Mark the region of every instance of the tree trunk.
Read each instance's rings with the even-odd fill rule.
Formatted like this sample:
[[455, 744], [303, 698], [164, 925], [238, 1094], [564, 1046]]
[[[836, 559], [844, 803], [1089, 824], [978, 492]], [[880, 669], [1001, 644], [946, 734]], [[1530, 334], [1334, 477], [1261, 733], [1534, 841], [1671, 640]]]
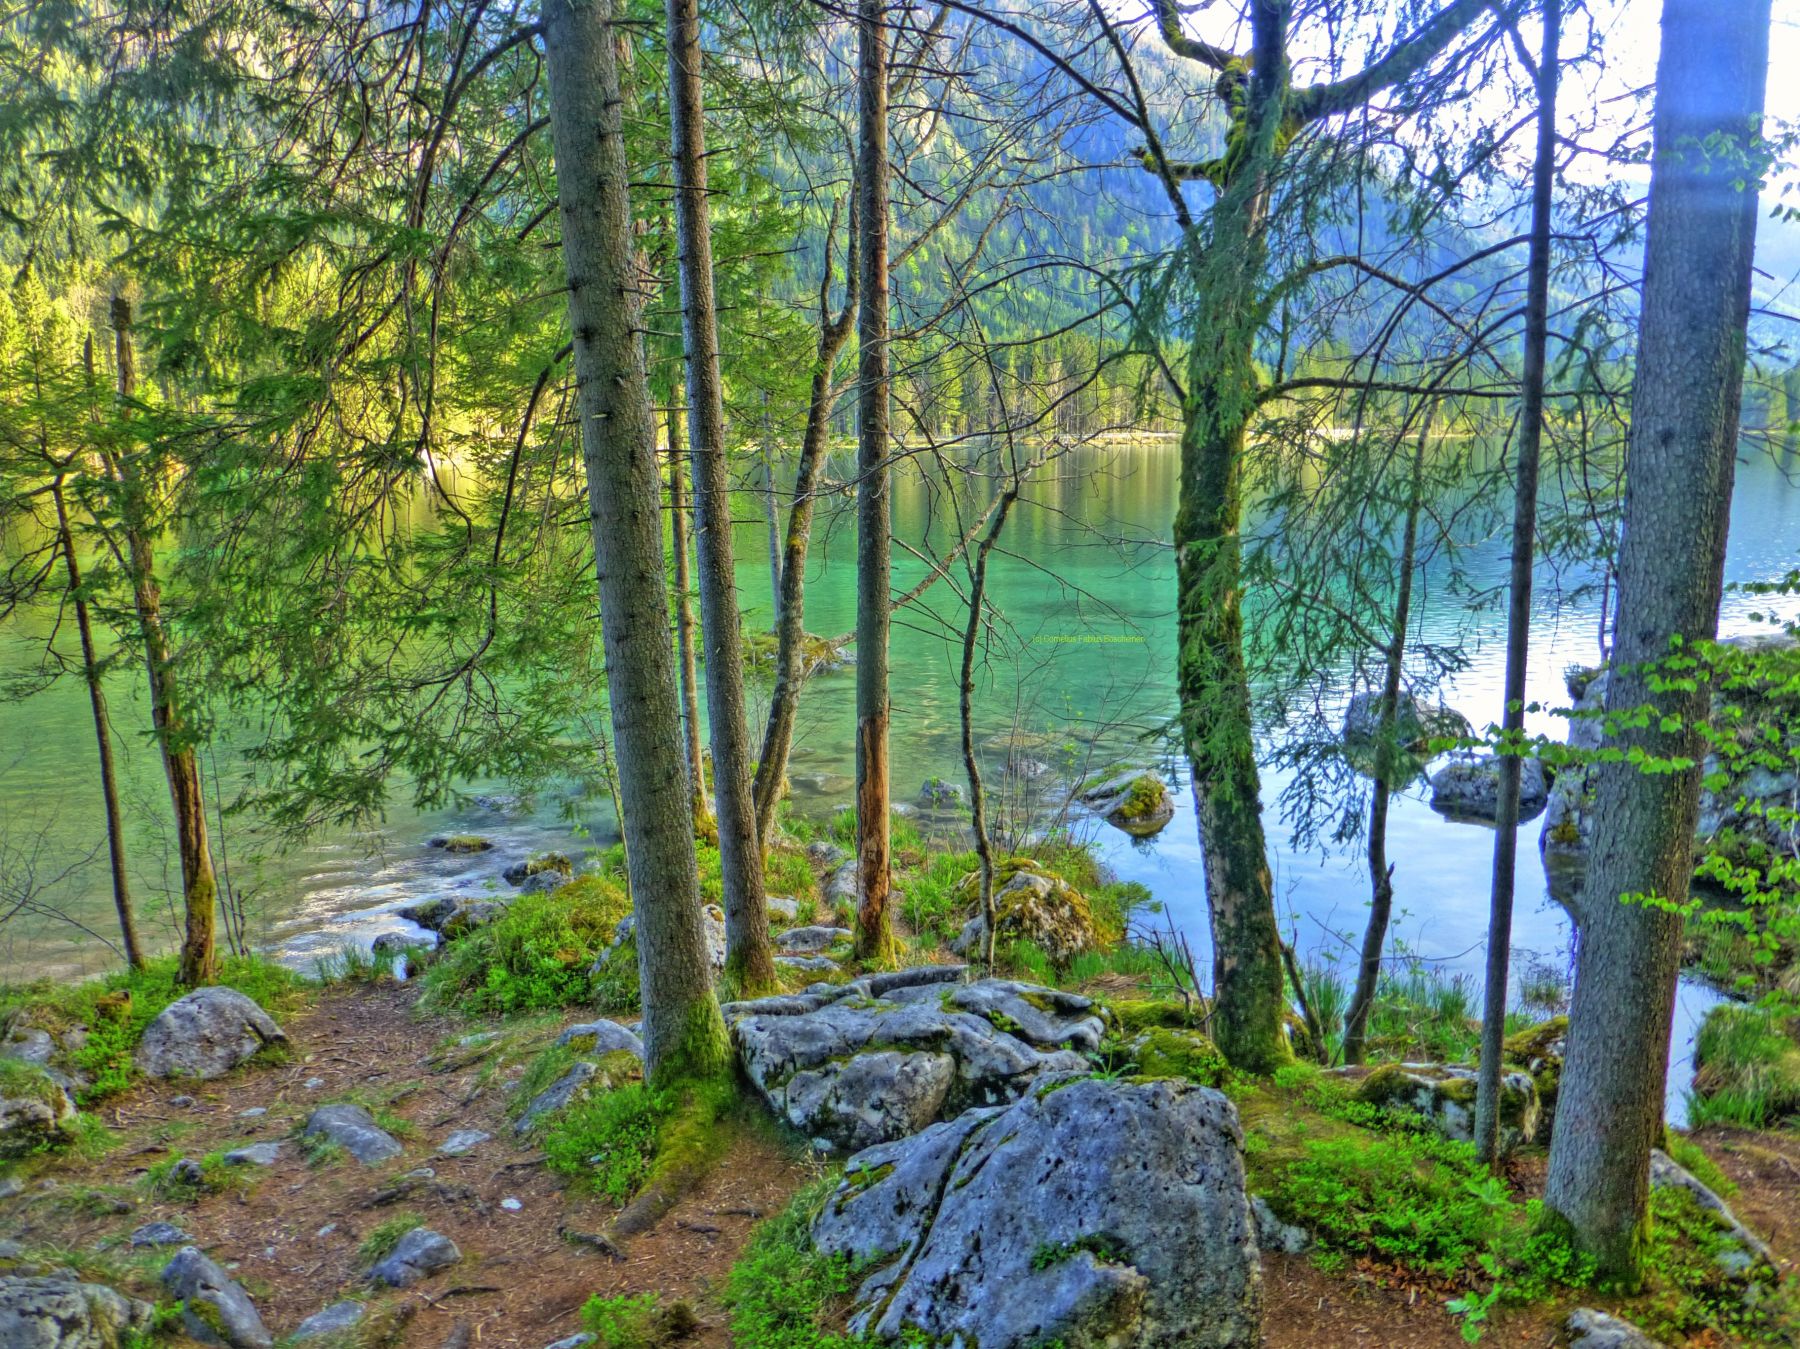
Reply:
[[[1522, 377], [1519, 448], [1516, 474], [1502, 734], [1508, 740], [1523, 736], [1548, 327], [1548, 303], [1555, 160], [1561, 0], [1543, 0], [1543, 43], [1536, 78], [1538, 117]], [[1474, 1139], [1480, 1159], [1492, 1165], [1499, 1156], [1499, 1100], [1506, 1010], [1510, 988], [1510, 946], [1520, 802], [1522, 761], [1517, 754], [1501, 754], [1491, 885], [1489, 931]]]
[[1266, 1072], [1292, 1059], [1284, 1031], [1284, 974], [1263, 823], [1243, 641], [1240, 525], [1242, 458], [1254, 405], [1256, 340], [1266, 249], [1262, 228], [1288, 78], [1285, 44], [1286, 6], [1259, 3], [1254, 12], [1254, 62], [1236, 159], [1213, 212], [1211, 239], [1191, 245], [1196, 282], [1207, 296], [1208, 325], [1191, 340], [1182, 436], [1180, 497], [1173, 529], [1177, 555], [1178, 699], [1197, 808], [1214, 953], [1213, 1035], [1224, 1056], [1242, 1071]]
[[1585, 889], [1568, 1050], [1559, 1098], [1545, 1199], [1608, 1282], [1638, 1283], [1646, 1225], [1648, 1153], [1659, 1136], [1682, 928], [1678, 910], [1690, 883], [1705, 743], [1696, 726], [1709, 712], [1709, 686], [1702, 676], [1691, 689], [1655, 690], [1648, 666], [1716, 632], [1742, 387], [1762, 146], [1745, 144], [1761, 117], [1768, 70], [1770, 0], [1664, 0], [1642, 300], [1619, 565], [1616, 638], [1606, 700], [1608, 720], [1653, 702], [1659, 714], [1608, 736], [1608, 747], [1690, 760], [1693, 768], [1645, 773], [1627, 761], [1595, 764], [1594, 842]]
[[994, 864], [993, 847], [987, 824], [985, 794], [973, 736], [972, 704], [974, 688], [974, 665], [982, 619], [989, 554], [997, 542], [1009, 511], [1021, 491], [1017, 475], [998, 501], [988, 530], [977, 549], [970, 577], [969, 612], [963, 635], [959, 691], [961, 748], [970, 795], [973, 836], [979, 863], [979, 908], [985, 924], [981, 959], [986, 970], [993, 970], [997, 935], [997, 916], [994, 903]]
[[890, 391], [888, 237], [888, 34], [883, 0], [858, 0], [858, 69], [860, 132], [859, 194], [860, 261], [858, 431], [858, 496], [856, 742], [855, 751], [858, 887], [855, 954], [866, 963], [890, 963], [897, 954], [888, 907], [890, 887], [889, 656], [891, 548], [887, 465]]
[[[108, 455], [108, 467], [119, 493], [136, 614], [144, 647], [153, 718], [171, 794], [183, 883], [184, 927], [177, 981], [186, 986], [205, 984], [216, 978], [216, 915], [217, 885], [210, 850], [203, 791], [191, 729], [184, 715], [163, 613], [146, 501], [150, 487], [126, 455]], [[120, 398], [130, 400], [135, 390], [135, 362], [131, 340], [132, 310], [129, 299], [115, 295], [110, 310], [115, 333]]]
[[68, 517], [60, 474], [52, 484], [60, 548], [64, 558], [68, 589], [74, 606], [83, 656], [84, 679], [87, 684], [95, 732], [106, 821], [112, 887], [126, 962], [131, 969], [143, 969], [146, 963], [136, 926], [126, 866], [122, 818], [115, 770], [109, 715], [92, 630], [92, 623]]
[[709, 832], [712, 818], [707, 789], [700, 725], [696, 647], [696, 626], [692, 605], [688, 511], [679, 435], [679, 413], [671, 407], [667, 418], [670, 512], [676, 610], [676, 638], [678, 654], [682, 724], [695, 835]]
[[[856, 227], [852, 221], [844, 307], [834, 320], [821, 299], [820, 329], [805, 426], [786, 529], [777, 620], [777, 638], [773, 689], [753, 789], [759, 836], [766, 848], [771, 838], [791, 747], [801, 688], [805, 681], [805, 579], [817, 477], [829, 444], [833, 369], [848, 339], [859, 287]], [[826, 272], [822, 293], [829, 290], [829, 234]]]
[[1343, 1053], [1345, 1064], [1360, 1064], [1364, 1059], [1367, 1025], [1375, 998], [1393, 896], [1393, 869], [1386, 857], [1386, 831], [1394, 777], [1398, 760], [1398, 713], [1417, 552], [1418, 523], [1423, 503], [1424, 464], [1434, 408], [1427, 405], [1415, 447], [1403, 533], [1393, 625], [1385, 657], [1383, 686], [1379, 714], [1367, 850], [1368, 869], [1371, 883], [1371, 909], [1359, 958], [1358, 980], [1345, 1021]]
[[673, 161], [689, 414], [689, 438], [695, 495], [702, 633], [706, 646], [706, 682], [727, 943], [727, 970], [741, 992], [754, 995], [774, 987], [775, 975], [764, 888], [763, 856], [756, 824], [743, 678], [743, 637], [737, 598], [708, 203], [698, 0], [666, 0]]
[[730, 1062], [728, 1045], [714, 992], [700, 903], [691, 816], [681, 750], [679, 703], [670, 647], [654, 426], [641, 344], [619, 79], [610, 25], [611, 5], [593, 0], [545, 0], [542, 9], [580, 421], [593, 531], [610, 707], [637, 937], [647, 1078], [658, 1084], [720, 1074]]

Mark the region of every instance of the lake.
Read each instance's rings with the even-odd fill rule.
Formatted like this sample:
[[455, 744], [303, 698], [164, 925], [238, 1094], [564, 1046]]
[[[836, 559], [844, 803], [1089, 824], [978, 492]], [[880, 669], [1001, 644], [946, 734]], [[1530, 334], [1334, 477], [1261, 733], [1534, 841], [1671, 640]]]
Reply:
[[[1190, 939], [1203, 970], [1210, 961], [1197, 832], [1182, 763], [1167, 752], [1165, 729], [1174, 711], [1173, 558], [1167, 543], [1178, 481], [1172, 441], [1080, 448], [1038, 475], [1014, 512], [992, 565], [989, 594], [1004, 620], [978, 689], [977, 736], [1047, 768], [1036, 794], [1115, 758], [1159, 765], [1176, 787], [1177, 817], [1156, 839], [1140, 843], [1097, 821], [1085, 825], [1113, 872], [1145, 885]], [[491, 888], [506, 861], [545, 846], [573, 851], [617, 836], [603, 797], [568, 805], [552, 790], [521, 809], [503, 801], [423, 814], [395, 800], [381, 829], [326, 834], [295, 850], [263, 856], [249, 824], [231, 820], [220, 857], [239, 889], [254, 890], [252, 936], [298, 964], [404, 925], [391, 910], [428, 895]], [[0, 703], [0, 839], [10, 870], [29, 865], [67, 915], [104, 937], [112, 919], [86, 691], [73, 676], [24, 701]], [[1396, 897], [1392, 948], [1478, 980], [1483, 967], [1492, 832], [1432, 812], [1423, 782], [1396, 800], [1388, 827]], [[962, 782], [956, 688], [963, 604], [947, 581], [896, 615], [892, 642], [894, 799], [910, 803], [927, 777]], [[1361, 851], [1296, 847], [1275, 806], [1284, 780], [1272, 772], [1265, 783], [1272, 863], [1283, 921], [1303, 955], [1352, 963], [1366, 908], [1367, 879]], [[178, 876], [155, 748], [135, 730], [149, 720], [136, 666], [121, 668], [108, 683], [123, 750], [124, 795], [133, 818], [132, 865], [145, 929], [165, 939], [174, 931]], [[1739, 473], [1727, 562], [1728, 580], [1770, 579], [1795, 566], [1800, 548], [1800, 496], [1795, 465], [1747, 448]], [[823, 816], [850, 804], [854, 671], [820, 674], [806, 688], [790, 771], [797, 810]], [[1501, 604], [1470, 613], [1462, 598], [1427, 584], [1418, 629], [1426, 641], [1463, 640], [1471, 660], [1446, 686], [1446, 700], [1480, 726], [1500, 716], [1504, 613]], [[1543, 585], [1533, 620], [1530, 697], [1550, 705], [1565, 704], [1564, 669], [1596, 660], [1597, 595], [1572, 593]], [[831, 636], [854, 628], [854, 535], [848, 497], [822, 502], [808, 587], [808, 629]], [[69, 975], [105, 968], [115, 958], [97, 939], [61, 921], [26, 915], [0, 927], [0, 978]], [[1570, 925], [1547, 891], [1534, 822], [1520, 829], [1514, 960], [1567, 967]], [[986, 487], [947, 491], [905, 471], [895, 478], [896, 533], [914, 544], [955, 538], [981, 508]], [[765, 532], [756, 498], [743, 498], [737, 540], [746, 626], [768, 627], [770, 585]], [[1716, 994], [1684, 983], [1678, 1014], [1672, 1093], [1687, 1082], [1691, 1030]], [[433, 832], [483, 831], [502, 845], [483, 857], [456, 860], [423, 845]], [[1505, 577], [1507, 543], [1500, 536], [1473, 542], [1462, 558], [1467, 571], [1496, 585]], [[895, 586], [902, 591], [925, 574], [925, 562], [896, 548]], [[227, 789], [240, 771], [236, 756], [223, 747], [203, 767]], [[1721, 630], [1745, 631], [1755, 602], [1728, 596]], [[15, 673], [34, 657], [16, 635], [0, 651], [0, 669]], [[1544, 712], [1530, 728], [1555, 734], [1563, 723]], [[470, 793], [505, 794], [507, 783], [469, 783]], [[752, 697], [757, 733], [764, 703]]]

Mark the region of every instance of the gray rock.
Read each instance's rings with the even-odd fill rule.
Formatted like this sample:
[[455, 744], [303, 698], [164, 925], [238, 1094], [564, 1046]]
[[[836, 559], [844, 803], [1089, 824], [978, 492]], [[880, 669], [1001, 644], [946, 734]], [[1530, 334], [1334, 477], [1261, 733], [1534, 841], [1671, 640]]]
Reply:
[[807, 955], [779, 954], [774, 957], [775, 963], [780, 966], [816, 973], [828, 973], [840, 969], [838, 962], [825, 955]]
[[476, 1129], [461, 1129], [453, 1132], [438, 1149], [439, 1155], [452, 1157], [465, 1155], [481, 1144], [490, 1140], [492, 1135], [484, 1131]]
[[520, 884], [520, 894], [544, 893], [556, 890], [568, 881], [569, 877], [553, 871], [535, 873], [525, 878]]
[[216, 1264], [193, 1245], [182, 1248], [161, 1274], [162, 1283], [172, 1296], [183, 1301], [183, 1327], [191, 1337], [205, 1344], [226, 1344], [235, 1349], [267, 1349], [274, 1342], [247, 1293]]
[[157, 1078], [183, 1077], [217, 1078], [268, 1047], [287, 1043], [285, 1033], [255, 1002], [233, 989], [222, 986], [201, 987], [170, 1004], [147, 1027], [135, 1054], [136, 1067], [147, 1076]]
[[1743, 1224], [1720, 1196], [1660, 1149], [1652, 1149], [1649, 1181], [1651, 1189], [1678, 1189], [1686, 1191], [1728, 1237], [1731, 1244], [1717, 1253], [1716, 1262], [1724, 1272], [1735, 1278], [1748, 1280], [1765, 1275], [1773, 1275], [1779, 1268], [1774, 1253], [1765, 1241]]
[[47, 1065], [55, 1051], [56, 1046], [50, 1035], [43, 1030], [27, 1026], [14, 1026], [0, 1043], [0, 1057], [11, 1059], [40, 1066]]
[[157, 1221], [140, 1226], [131, 1233], [129, 1240], [132, 1247], [180, 1246], [192, 1243], [193, 1238], [178, 1226], [164, 1221]]
[[852, 1149], [904, 1136], [969, 1107], [1011, 1102], [1046, 1072], [1087, 1071], [1104, 1026], [1088, 999], [1007, 981], [990, 980], [967, 986], [952, 983], [961, 967], [925, 967], [837, 985], [817, 984], [803, 993], [730, 1004], [724, 1009], [737, 1052], [752, 1083], [778, 1115], [820, 1144]]
[[798, 917], [799, 909], [798, 900], [790, 897], [771, 896], [766, 899], [766, 907], [771, 919], [792, 922]]
[[155, 1313], [150, 1303], [126, 1297], [110, 1287], [66, 1277], [26, 1277], [0, 1276], [0, 1344], [9, 1349], [116, 1349], [128, 1334], [147, 1331]]
[[514, 1124], [515, 1133], [523, 1136], [535, 1129], [544, 1117], [566, 1108], [597, 1071], [597, 1067], [592, 1061], [578, 1060], [555, 1082], [529, 1103]]
[[44, 1146], [62, 1141], [76, 1118], [77, 1110], [67, 1088], [39, 1064], [20, 1060], [0, 1076], [0, 1158], [27, 1154]]
[[[1492, 755], [1476, 758], [1455, 758], [1430, 777], [1432, 808], [1453, 817], [1493, 821], [1498, 812], [1500, 777], [1500, 760]], [[1535, 758], [1523, 758], [1520, 765], [1520, 819], [1531, 819], [1546, 807], [1551, 782], [1541, 761]]]
[[1006, 1349], [1053, 1343], [1121, 1349], [1253, 1349], [1260, 1337], [1260, 1268], [1253, 1221], [1243, 1186], [1241, 1136], [1235, 1111], [1222, 1093], [1175, 1081], [1127, 1082], [1079, 1078], [1050, 1081], [1009, 1107], [973, 1110], [909, 1139], [868, 1149], [850, 1160], [844, 1182], [813, 1224], [813, 1240], [823, 1252], [879, 1264], [858, 1289], [849, 1329], [890, 1343], [904, 1338]]
[[250, 1165], [266, 1167], [275, 1165], [279, 1159], [282, 1145], [277, 1141], [264, 1141], [233, 1149], [225, 1153], [221, 1160], [228, 1165]]
[[397, 912], [399, 916], [433, 933], [437, 933], [447, 919], [454, 913], [463, 901], [455, 897], [440, 897], [401, 908]]
[[546, 852], [508, 866], [502, 873], [503, 879], [516, 886], [521, 886], [528, 880], [539, 875], [550, 875], [556, 878], [553, 884], [558, 886], [573, 876], [573, 864], [566, 854], [558, 852]]
[[810, 861], [822, 868], [834, 868], [839, 866], [850, 856], [843, 848], [829, 841], [819, 840], [807, 845], [806, 851]]
[[[1424, 750], [1428, 741], [1434, 738], [1466, 737], [1472, 734], [1472, 725], [1461, 713], [1441, 704], [1434, 706], [1413, 694], [1403, 691], [1396, 707], [1396, 737], [1401, 748], [1417, 751]], [[1372, 745], [1379, 735], [1381, 696], [1378, 690], [1366, 690], [1354, 694], [1347, 705], [1343, 732], [1345, 743], [1358, 747]]]
[[0, 1200], [10, 1199], [21, 1193], [24, 1188], [23, 1182], [15, 1177], [0, 1178]]
[[507, 903], [496, 900], [465, 900], [458, 903], [450, 914], [439, 924], [438, 931], [444, 940], [449, 941], [491, 924], [504, 915], [508, 907]]
[[407, 1288], [436, 1272], [460, 1261], [461, 1253], [452, 1240], [427, 1228], [419, 1227], [407, 1232], [389, 1255], [370, 1270], [368, 1276], [371, 1281], [397, 1288]]
[[1305, 1228], [1282, 1220], [1262, 1195], [1253, 1195], [1250, 1202], [1259, 1247], [1264, 1251], [1273, 1251], [1289, 1254], [1299, 1254], [1309, 1249], [1312, 1243], [1311, 1235]]
[[1566, 1324], [1570, 1337], [1570, 1349], [1664, 1349], [1662, 1343], [1653, 1339], [1628, 1322], [1591, 1308], [1580, 1308], [1571, 1314]]
[[[440, 938], [435, 931], [428, 929], [420, 933], [388, 932], [376, 936], [372, 943], [372, 951], [377, 954], [401, 955], [418, 950], [434, 950], [440, 943]], [[453, 905], [445, 913], [445, 917], [455, 910]]]
[[594, 1022], [577, 1024], [563, 1030], [556, 1041], [558, 1047], [592, 1038], [592, 1052], [601, 1055], [622, 1051], [631, 1053], [640, 1059], [644, 1057], [644, 1048], [640, 1037], [630, 1030], [614, 1021], [602, 1019]]
[[593, 1343], [596, 1337], [590, 1332], [579, 1332], [547, 1345], [544, 1349], [582, 1349], [586, 1346]]
[[855, 908], [858, 900], [859, 888], [856, 863], [852, 860], [843, 863], [830, 873], [824, 884], [824, 898], [827, 905], [835, 909]]
[[842, 927], [816, 925], [793, 928], [780, 933], [775, 939], [778, 947], [783, 953], [808, 954], [822, 953], [841, 941], [847, 941], [852, 935], [850, 929]]
[[289, 1338], [296, 1341], [325, 1335], [340, 1334], [356, 1327], [361, 1321], [365, 1313], [364, 1305], [359, 1302], [346, 1300], [334, 1304], [307, 1318], [294, 1330]]
[[943, 810], [961, 808], [965, 803], [966, 797], [963, 787], [939, 777], [935, 776], [925, 780], [920, 789], [917, 799], [919, 805], [927, 808]]
[[177, 1160], [172, 1166], [169, 1173], [170, 1179], [178, 1183], [198, 1188], [205, 1183], [205, 1173], [200, 1163], [190, 1158], [183, 1157]]
[[1175, 808], [1167, 786], [1158, 774], [1134, 770], [1114, 775], [1083, 790], [1079, 797], [1082, 804], [1114, 826], [1135, 837], [1146, 838], [1157, 834], [1173, 819]]
[[311, 1114], [303, 1130], [305, 1136], [323, 1136], [341, 1146], [361, 1163], [370, 1165], [399, 1156], [403, 1150], [402, 1145], [391, 1135], [379, 1127], [366, 1109], [353, 1104], [334, 1104], [320, 1107]]

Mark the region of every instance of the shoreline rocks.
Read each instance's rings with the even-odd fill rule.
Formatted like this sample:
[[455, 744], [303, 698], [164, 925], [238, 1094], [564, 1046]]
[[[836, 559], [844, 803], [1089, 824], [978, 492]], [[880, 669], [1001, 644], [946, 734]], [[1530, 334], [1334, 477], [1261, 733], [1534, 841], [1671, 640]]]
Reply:
[[[1498, 814], [1501, 761], [1495, 756], [1454, 759], [1430, 776], [1432, 808], [1452, 818], [1491, 822]], [[1541, 761], [1533, 757], [1522, 759], [1520, 767], [1520, 820], [1533, 819], [1544, 810], [1549, 800], [1552, 778]]]
[[1146, 771], [1127, 771], [1102, 780], [1081, 790], [1076, 799], [1110, 824], [1135, 838], [1149, 838], [1159, 833], [1174, 817], [1175, 807], [1167, 786], [1160, 776]]

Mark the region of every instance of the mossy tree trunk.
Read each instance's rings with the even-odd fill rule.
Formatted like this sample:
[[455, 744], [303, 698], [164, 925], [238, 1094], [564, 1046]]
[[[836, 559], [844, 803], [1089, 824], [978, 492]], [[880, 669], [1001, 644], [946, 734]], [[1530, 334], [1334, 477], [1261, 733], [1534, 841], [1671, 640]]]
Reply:
[[693, 612], [690, 567], [689, 512], [679, 432], [680, 413], [672, 407], [667, 415], [668, 469], [676, 640], [682, 712], [682, 730], [695, 834], [711, 832], [712, 815], [707, 793], [699, 710], [696, 620]]
[[637, 931], [647, 1077], [658, 1084], [716, 1075], [726, 1069], [730, 1052], [713, 988], [700, 902], [669, 620], [663, 557], [656, 436], [641, 344], [620, 88], [609, 0], [544, 0], [542, 11], [576, 378], [626, 848]]
[[1716, 633], [1737, 437], [1763, 148], [1758, 136], [1768, 69], [1770, 0], [1664, 0], [1643, 284], [1620, 552], [1616, 638], [1607, 693], [1608, 745], [1663, 771], [1646, 771], [1629, 761], [1595, 764], [1594, 834], [1585, 889], [1568, 1046], [1558, 1099], [1545, 1200], [1608, 1281], [1630, 1286], [1640, 1281], [1647, 1225], [1649, 1152], [1660, 1134], [1682, 926], [1679, 910], [1691, 879], [1710, 688], [1702, 667], [1668, 681], [1667, 658]]

